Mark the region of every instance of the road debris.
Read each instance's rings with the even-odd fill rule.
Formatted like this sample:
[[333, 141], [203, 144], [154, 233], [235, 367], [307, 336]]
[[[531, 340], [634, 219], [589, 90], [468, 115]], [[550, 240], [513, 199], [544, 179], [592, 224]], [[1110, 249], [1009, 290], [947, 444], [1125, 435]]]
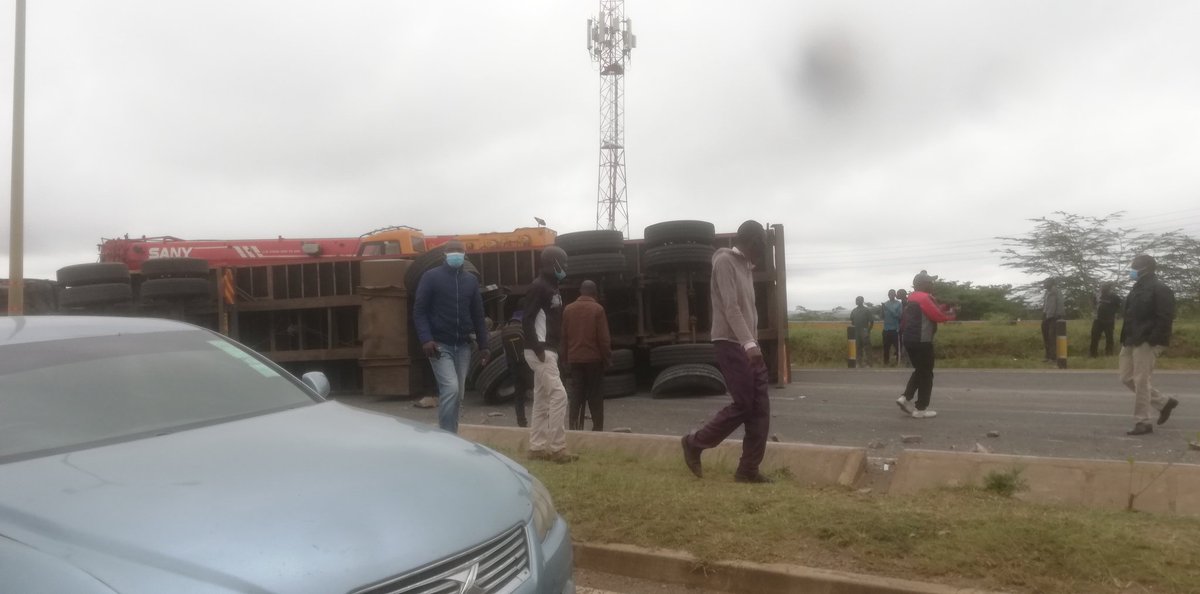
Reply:
[[922, 443], [922, 435], [902, 435], [901, 437], [902, 443], [907, 444], [915, 444]]

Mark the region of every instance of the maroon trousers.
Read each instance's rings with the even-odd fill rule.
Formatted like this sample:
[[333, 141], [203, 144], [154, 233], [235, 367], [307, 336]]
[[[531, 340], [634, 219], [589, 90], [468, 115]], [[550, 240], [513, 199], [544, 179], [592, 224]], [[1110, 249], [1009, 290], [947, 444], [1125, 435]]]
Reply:
[[718, 364], [732, 398], [733, 402], [721, 410], [703, 427], [689, 436], [691, 445], [705, 449], [717, 446], [740, 426], [745, 425], [742, 456], [736, 473], [749, 476], [757, 473], [765, 452], [769, 431], [770, 415], [768, 393], [768, 374], [765, 364], [757, 368], [753, 367], [743, 347], [737, 343], [726, 341], [714, 341]]

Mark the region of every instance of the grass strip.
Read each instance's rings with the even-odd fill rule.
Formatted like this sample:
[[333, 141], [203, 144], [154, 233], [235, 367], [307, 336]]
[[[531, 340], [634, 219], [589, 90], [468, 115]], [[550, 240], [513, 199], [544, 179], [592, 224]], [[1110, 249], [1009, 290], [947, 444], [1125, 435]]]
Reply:
[[887, 497], [834, 488], [818, 489], [802, 487], [777, 471], [775, 485], [746, 485], [732, 482], [732, 469], [706, 464], [706, 480], [696, 480], [682, 465], [642, 459], [622, 453], [586, 451], [578, 462], [565, 465], [527, 461], [514, 452], [505, 452], [523, 463], [547, 485], [578, 540], [597, 543], [619, 543], [686, 551], [706, 561], [737, 560], [784, 563], [1014, 592], [1147, 592], [1194, 593], [1200, 589], [1200, 519], [1032, 504], [970, 488], [937, 490], [910, 497]]

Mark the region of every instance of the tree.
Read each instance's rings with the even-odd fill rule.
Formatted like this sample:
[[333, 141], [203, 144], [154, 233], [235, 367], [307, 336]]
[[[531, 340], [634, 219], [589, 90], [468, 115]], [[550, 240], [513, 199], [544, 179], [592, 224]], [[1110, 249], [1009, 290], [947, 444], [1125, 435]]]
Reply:
[[990, 316], [1001, 316], [1011, 319], [1023, 317], [1026, 310], [1026, 305], [1013, 295], [1014, 288], [1009, 284], [976, 286], [969, 282], [959, 282], [939, 279], [934, 286], [934, 294], [940, 302], [959, 305], [960, 309], [957, 319], [964, 321], [983, 319]]
[[1002, 255], [1002, 266], [1017, 269], [1031, 276], [1040, 277], [1037, 281], [1016, 288], [1032, 305], [1041, 297], [1042, 281], [1050, 277], [1057, 279], [1064, 294], [1069, 316], [1091, 310], [1091, 296], [1102, 281], [1121, 283], [1127, 279], [1128, 263], [1136, 253], [1154, 244], [1156, 236], [1117, 225], [1125, 213], [1117, 212], [1101, 217], [1090, 217], [1058, 211], [1049, 216], [1029, 220], [1035, 224], [1032, 231], [1021, 237], [997, 237], [1005, 243], [1005, 248], [994, 250]]

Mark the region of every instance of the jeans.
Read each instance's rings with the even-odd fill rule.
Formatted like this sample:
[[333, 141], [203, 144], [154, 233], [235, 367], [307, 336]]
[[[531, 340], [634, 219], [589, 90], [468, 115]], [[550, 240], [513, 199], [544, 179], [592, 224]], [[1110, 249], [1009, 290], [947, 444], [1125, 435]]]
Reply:
[[453, 433], [457, 433], [461, 404], [465, 391], [466, 377], [472, 353], [472, 345], [468, 343], [456, 345], [450, 345], [438, 342], [439, 358], [430, 360], [438, 389], [438, 423], [440, 428]]
[[688, 436], [689, 445], [704, 449], [716, 447], [739, 427], [745, 425], [742, 456], [737, 469], [738, 475], [751, 476], [757, 474], [766, 450], [770, 421], [770, 408], [768, 392], [768, 371], [765, 364], [754, 368], [742, 345], [728, 341], [714, 341], [718, 365], [724, 377], [733, 402], [718, 412], [705, 426]]
[[914, 369], [902, 395], [908, 400], [912, 400], [915, 394], [917, 398], [915, 406], [917, 410], [925, 410], [930, 403], [934, 374], [934, 348], [933, 343], [907, 343], [905, 348]]
[[579, 363], [571, 363], [572, 389], [568, 394], [569, 404], [569, 429], [574, 430], [584, 430], [586, 411], [590, 409], [592, 420], [592, 431], [602, 431], [604, 423], [603, 408], [604, 410], [603, 390], [604, 364], [600, 361]]

